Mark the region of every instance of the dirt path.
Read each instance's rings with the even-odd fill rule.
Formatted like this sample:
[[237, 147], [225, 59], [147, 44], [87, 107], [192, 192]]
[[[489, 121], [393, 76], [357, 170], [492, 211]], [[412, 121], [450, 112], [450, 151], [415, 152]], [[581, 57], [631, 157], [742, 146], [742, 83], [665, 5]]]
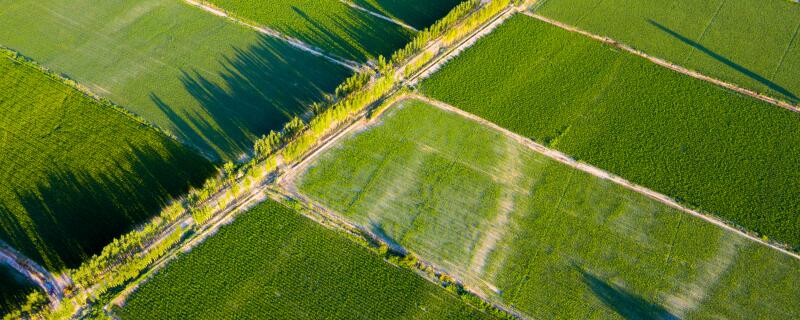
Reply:
[[310, 45], [298, 39], [281, 33], [273, 29], [253, 24], [239, 19], [229, 14], [223, 10], [214, 7], [197, 0], [183, 0], [188, 4], [220, 17], [227, 19], [233, 22], [247, 27], [267, 36], [283, 41], [296, 48], [301, 50], [323, 58], [329, 61], [347, 68], [355, 72], [361, 71], [362, 65], [354, 61], [349, 60], [326, 53], [321, 49]]
[[66, 275], [59, 276], [55, 276], [37, 263], [20, 253], [4, 242], [0, 240], [0, 264], [6, 265], [12, 268], [42, 288], [49, 298], [51, 304], [54, 308], [59, 305], [63, 296], [63, 290], [70, 282]]
[[338, 0], [342, 3], [350, 7], [355, 9], [366, 13], [381, 19], [400, 26], [414, 32], [418, 32], [419, 30], [399, 20], [392, 18], [386, 16], [379, 13], [374, 12], [368, 9], [358, 5], [350, 1], [346, 0]]
[[427, 97], [416, 95], [409, 95], [407, 99], [411, 98], [421, 100], [441, 109], [457, 114], [500, 132], [526, 146], [530, 149], [534, 151], [571, 167], [590, 174], [602, 179], [608, 180], [635, 192], [639, 193], [662, 203], [696, 217], [700, 218], [721, 228], [786, 254], [796, 259], [800, 260], [800, 255], [765, 241], [759, 238], [744, 232], [723, 222], [717, 218], [706, 215], [682, 205], [667, 196], [633, 183], [613, 174], [588, 164], [576, 161], [569, 156], [559, 151], [553, 150], [477, 116], [442, 102]]
[[764, 95], [751, 90], [740, 87], [734, 84], [723, 81], [686, 68], [647, 54], [610, 38], [590, 33], [573, 26], [550, 19], [524, 10], [524, 14], [531, 17], [558, 27], [571, 32], [577, 33], [615, 47], [646, 59], [654, 63], [672, 70], [725, 88], [794, 112], [800, 112], [800, 107], [779, 99]]

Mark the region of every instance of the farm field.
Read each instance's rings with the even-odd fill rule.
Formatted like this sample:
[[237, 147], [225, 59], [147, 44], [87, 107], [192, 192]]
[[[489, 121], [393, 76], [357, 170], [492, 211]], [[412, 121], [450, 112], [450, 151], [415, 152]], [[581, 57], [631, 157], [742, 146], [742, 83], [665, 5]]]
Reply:
[[5, 265], [0, 264], [0, 315], [4, 315], [13, 310], [23, 303], [25, 302], [27, 295], [38, 290], [35, 284], [30, 282], [15, 271]]
[[613, 38], [653, 55], [714, 77], [795, 103], [800, 102], [800, 37], [800, 6], [791, 1], [727, 0], [701, 1], [686, 0], [670, 1], [613, 0], [547, 0], [535, 13], [576, 26], [588, 31]]
[[406, 29], [399, 25], [379, 18], [363, 11], [351, 7], [339, 0], [292, 0], [288, 1], [230, 0], [211, 0], [210, 2], [236, 15], [283, 33], [343, 58], [363, 62], [381, 55], [389, 57], [396, 49], [403, 47], [413, 36], [413, 31]]
[[800, 310], [795, 302], [800, 290], [795, 284], [800, 280], [800, 261], [612, 183], [574, 169], [532, 151], [512, 139], [472, 121], [415, 100], [407, 100], [381, 117], [374, 127], [349, 136], [315, 160], [296, 185], [302, 193], [364, 227], [438, 265], [473, 287], [533, 318], [630, 318], [797, 318]]
[[279, 204], [268, 200], [240, 216], [233, 224], [222, 228], [217, 235], [169, 265], [137, 291], [118, 314], [123, 319], [238, 319], [263, 318], [266, 314], [272, 319], [418, 319], [480, 319], [486, 316], [462, 303], [460, 299], [434, 284], [407, 270], [394, 267], [335, 231], [327, 229]]
[[46, 4], [35, 0], [0, 0], [0, 44], [13, 49], [74, 80], [101, 95], [174, 133], [181, 139], [202, 149], [210, 160], [238, 159], [241, 154], [252, 150], [252, 140], [272, 129], [279, 129], [292, 116], [304, 113], [310, 103], [321, 100], [325, 92], [330, 92], [351, 73], [348, 69], [226, 20], [179, 1], [163, 0], [102, 1], [76, 0], [49, 0]]
[[169, 199], [179, 196], [214, 172], [211, 163], [175, 141], [70, 87], [4, 51], [0, 51], [0, 182], [0, 239], [52, 271], [77, 266], [83, 259], [96, 253], [111, 240], [156, 213]]
[[576, 34], [571, 33], [529, 17], [521, 15], [512, 19], [421, 84], [422, 92], [596, 166], [671, 197], [689, 206], [698, 208], [768, 237], [800, 249], [800, 173], [796, 169], [800, 164], [800, 115], [683, 75]]
[[362, 7], [391, 18], [397, 19], [419, 30], [421, 30], [431, 25], [437, 20], [443, 17], [463, 0], [415, 0], [411, 1], [405, 0], [350, 0], [354, 3]]

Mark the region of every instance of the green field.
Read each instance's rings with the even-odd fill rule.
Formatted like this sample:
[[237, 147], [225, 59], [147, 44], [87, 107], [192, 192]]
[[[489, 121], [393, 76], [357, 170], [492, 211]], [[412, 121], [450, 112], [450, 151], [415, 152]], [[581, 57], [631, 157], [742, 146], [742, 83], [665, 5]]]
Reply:
[[87, 0], [51, 0], [46, 3], [36, 0], [0, 0], [0, 44], [16, 50], [88, 87], [97, 94], [105, 97], [174, 133], [182, 139], [202, 148], [211, 159], [236, 159], [242, 153], [252, 151], [252, 142], [255, 137], [281, 127], [291, 116], [303, 113], [311, 102], [320, 100], [324, 92], [331, 92], [351, 71], [281, 42], [261, 35], [254, 31], [176, 0], [91, 1]]
[[800, 156], [800, 115], [723, 89], [714, 85], [679, 74], [640, 58], [525, 16], [512, 19], [464, 53], [422, 84], [422, 90], [430, 95], [509, 129], [678, 200], [800, 249]]
[[407, 101], [381, 118], [380, 124], [347, 138], [314, 162], [298, 183], [300, 191], [340, 214], [457, 275], [469, 287], [478, 289], [536, 319], [581, 319], [764, 318], [798, 318], [800, 310], [796, 300], [800, 293], [800, 261], [604, 180], [555, 162], [496, 132], [464, 118], [417, 101]]
[[97, 252], [112, 239], [156, 213], [167, 200], [185, 193], [190, 185], [199, 183], [214, 171], [210, 163], [178, 143], [137, 122], [108, 105], [104, 105], [27, 64], [21, 63], [7, 52], [0, 50], [0, 182], [0, 239], [52, 270], [76, 266], [85, 258]]
[[25, 302], [27, 295], [39, 289], [35, 284], [30, 282], [14, 270], [5, 265], [0, 264], [0, 315], [4, 315], [17, 308]]
[[410, 271], [393, 266], [336, 232], [325, 228], [272, 201], [267, 201], [239, 217], [232, 225], [223, 227], [218, 234], [168, 266], [133, 294], [118, 315], [123, 319], [259, 319], [268, 315], [272, 319], [450, 319], [486, 318], [483, 314], [462, 303], [460, 299]]
[[779, 0], [722, 0], [704, 1], [688, 0], [666, 1], [624, 0], [546, 0], [537, 13], [581, 28], [599, 34], [614, 38], [646, 52], [717, 78], [796, 103], [800, 102], [800, 28], [800, 6], [791, 1]]
[[379, 55], [390, 56], [395, 50], [404, 46], [413, 37], [413, 32], [398, 25], [353, 8], [337, 0], [300, 0], [278, 1], [242, 0], [210, 0], [210, 2], [236, 15], [283, 33], [343, 58], [363, 62]]
[[431, 25], [436, 21], [446, 15], [449, 11], [463, 1], [461, 0], [365, 0], [350, 0], [354, 3], [373, 12], [379, 13], [390, 18], [397, 19], [419, 30], [421, 30]]

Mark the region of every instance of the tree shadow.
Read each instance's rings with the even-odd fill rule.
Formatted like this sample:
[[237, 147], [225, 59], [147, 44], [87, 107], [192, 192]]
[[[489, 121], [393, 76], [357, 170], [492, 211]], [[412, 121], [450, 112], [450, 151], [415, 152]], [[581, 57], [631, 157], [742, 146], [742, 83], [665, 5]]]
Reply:
[[649, 301], [616, 285], [607, 282], [586, 271], [579, 267], [576, 267], [581, 274], [584, 282], [601, 301], [608, 307], [613, 310], [625, 319], [665, 319], [680, 319], [658, 304]]
[[210, 146], [213, 150], [212, 158], [232, 159], [242, 153], [250, 153], [254, 139], [272, 130], [279, 130], [291, 117], [304, 113], [312, 102], [320, 101], [350, 74], [350, 70], [300, 50], [281, 41], [262, 35], [256, 43], [245, 49], [235, 48], [232, 56], [224, 56], [219, 59], [222, 69], [213, 80], [195, 69], [181, 70], [180, 81], [189, 94], [200, 104], [200, 109], [194, 111], [169, 104], [163, 98], [151, 92], [150, 98], [178, 129], [182, 138], [196, 144]]
[[402, 47], [413, 38], [413, 33], [396, 24], [381, 19], [355, 9], [347, 7], [344, 14], [338, 14], [327, 12], [314, 15], [308, 13], [296, 6], [292, 6], [292, 10], [305, 21], [304, 28], [298, 27], [287, 27], [279, 28], [279, 31], [284, 32], [293, 37], [349, 60], [354, 60], [362, 63], [379, 55], [389, 57], [393, 52]]
[[405, 255], [408, 254], [407, 250], [384, 230], [382, 226], [379, 222], [374, 221], [370, 221], [368, 228], [370, 232], [374, 234], [388, 245], [392, 251]]
[[419, 31], [431, 25], [449, 13], [449, 11], [462, 2], [462, 0], [424, 0], [420, 1], [396, 0], [351, 0], [356, 4], [364, 8], [372, 11], [401, 21], [413, 27]]
[[81, 170], [69, 170], [61, 168], [51, 168], [30, 187], [1, 190], [3, 194], [0, 203], [0, 238], [16, 249], [48, 269], [56, 271], [66, 267], [75, 268], [88, 257], [101, 251], [110, 241], [151, 217], [168, 201], [185, 193], [192, 186], [197, 186], [215, 171], [214, 167], [203, 158], [173, 141], [167, 141], [160, 150], [150, 145], [121, 145], [122, 150], [131, 150], [120, 157], [104, 159], [102, 164], [94, 163], [88, 168]]
[[648, 23], [654, 26], [660, 30], [688, 45], [700, 51], [721, 63], [754, 80], [774, 91], [788, 98], [793, 102], [798, 102], [798, 97], [787, 89], [753, 71], [746, 68], [721, 55], [690, 39], [651, 19], [647, 19]]

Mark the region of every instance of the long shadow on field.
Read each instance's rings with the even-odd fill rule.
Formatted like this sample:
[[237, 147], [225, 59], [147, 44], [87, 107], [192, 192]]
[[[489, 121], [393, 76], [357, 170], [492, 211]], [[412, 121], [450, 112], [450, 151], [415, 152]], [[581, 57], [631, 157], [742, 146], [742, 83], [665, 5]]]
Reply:
[[292, 117], [303, 113], [312, 102], [322, 100], [325, 94], [333, 91], [337, 85], [349, 75], [349, 70], [320, 58], [294, 48], [283, 42], [264, 36], [254, 45], [244, 49], [234, 47], [234, 55], [221, 57], [219, 62], [223, 70], [215, 78], [209, 78], [197, 70], [182, 70], [180, 80], [185, 88], [202, 106], [202, 113], [186, 111], [178, 115], [174, 110], [184, 110], [169, 105], [158, 95], [151, 93], [150, 98], [177, 127], [189, 141], [200, 141], [215, 148], [212, 158], [236, 158], [239, 154], [251, 151], [254, 138], [273, 130], [277, 130]]
[[592, 291], [604, 304], [624, 318], [629, 319], [680, 319], [674, 315], [664, 308], [622, 288], [598, 278], [585, 270], [579, 269], [585, 283]]
[[[366, 62], [370, 56], [374, 57], [381, 55], [388, 57], [396, 50], [404, 46], [413, 37], [412, 33], [397, 25], [349, 7], [344, 14], [336, 14], [324, 13], [328, 21], [324, 22], [307, 13], [298, 7], [291, 7], [297, 15], [306, 21], [305, 28], [286, 28], [282, 31], [307, 43], [312, 44], [338, 56], [351, 60]], [[338, 33], [330, 30], [338, 30]]]
[[408, 253], [407, 250], [385, 231], [380, 223], [373, 221], [369, 222], [369, 231], [374, 234], [382, 240], [387, 243], [387, 244], [392, 250], [398, 253], [404, 254], [404, 255]]
[[102, 163], [92, 163], [89, 168], [78, 171], [58, 170], [58, 161], [49, 166], [45, 175], [31, 175], [35, 182], [34, 187], [6, 185], [0, 188], [0, 238], [26, 255], [51, 270], [77, 266], [86, 258], [97, 253], [114, 238], [156, 214], [166, 201], [184, 194], [190, 186], [197, 185], [214, 172], [214, 167], [204, 159], [169, 139], [160, 150], [148, 145], [140, 146], [136, 145], [120, 146], [121, 150], [132, 150], [122, 155], [98, 160]]
[[648, 23], [649, 23], [662, 31], [692, 47], [700, 51], [731, 68], [760, 83], [788, 98], [793, 102], [798, 101], [798, 97], [787, 89], [768, 79], [744, 67], [692, 40], [664, 26], [657, 22], [647, 18]]
[[351, 0], [356, 4], [371, 11], [399, 20], [419, 30], [424, 29], [443, 17], [452, 9], [463, 1], [461, 0], [425, 0], [419, 1], [397, 0]]

